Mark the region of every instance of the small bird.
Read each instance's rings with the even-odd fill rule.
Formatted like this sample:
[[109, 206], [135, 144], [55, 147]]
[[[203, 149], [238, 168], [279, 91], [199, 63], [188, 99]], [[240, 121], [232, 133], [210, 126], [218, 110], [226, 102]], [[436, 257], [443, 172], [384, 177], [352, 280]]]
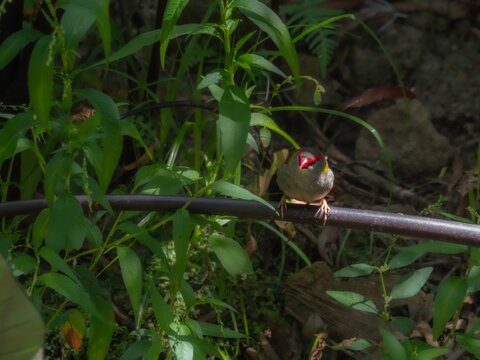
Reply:
[[293, 199], [309, 203], [320, 200], [320, 207], [315, 216], [323, 215], [325, 225], [330, 209], [324, 197], [331, 191], [334, 181], [334, 176], [333, 171], [329, 168], [327, 158], [320, 152], [316, 150], [308, 148], [303, 148], [295, 151], [287, 161], [279, 169], [277, 173], [277, 183], [279, 187], [285, 195], [282, 198], [282, 207], [286, 196]]

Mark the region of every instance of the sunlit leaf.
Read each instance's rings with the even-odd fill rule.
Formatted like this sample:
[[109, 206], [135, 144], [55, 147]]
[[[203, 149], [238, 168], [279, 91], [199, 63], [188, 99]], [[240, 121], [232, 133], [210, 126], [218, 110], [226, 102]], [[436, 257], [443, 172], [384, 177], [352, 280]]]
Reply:
[[401, 278], [393, 288], [390, 295], [392, 299], [396, 299], [407, 298], [416, 295], [421, 289], [428, 279], [433, 269], [432, 267], [427, 267], [425, 268], [419, 269]]
[[379, 313], [375, 305], [372, 301], [360, 294], [348, 291], [326, 291], [327, 294], [339, 302], [346, 306], [362, 311], [373, 313]]
[[336, 277], [352, 277], [365, 276], [371, 274], [375, 269], [376, 268], [372, 266], [367, 264], [359, 263], [361, 264], [353, 264], [343, 268], [335, 272], [334, 275]]

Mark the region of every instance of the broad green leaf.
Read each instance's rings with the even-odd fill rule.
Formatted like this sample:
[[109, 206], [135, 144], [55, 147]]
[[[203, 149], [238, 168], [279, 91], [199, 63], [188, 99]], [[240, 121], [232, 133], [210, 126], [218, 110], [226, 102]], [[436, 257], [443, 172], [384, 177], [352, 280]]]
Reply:
[[411, 297], [417, 294], [421, 289], [428, 279], [428, 278], [433, 270], [433, 267], [426, 267], [415, 271], [402, 277], [399, 281], [393, 288], [390, 295], [392, 299], [398, 299]]
[[212, 191], [216, 193], [238, 199], [249, 200], [253, 200], [258, 202], [266, 206], [275, 211], [274, 206], [260, 197], [253, 194], [249, 191], [237, 185], [227, 182], [223, 181], [219, 181], [211, 186]]
[[248, 18], [257, 25], [260, 29], [268, 34], [271, 40], [275, 43], [278, 48], [280, 53], [285, 59], [294, 77], [297, 79], [300, 73], [298, 59], [296, 51], [288, 30], [286, 26], [278, 16], [278, 15], [260, 1], [256, 0], [234, 0], [234, 5]]
[[160, 59], [161, 67], [164, 68], [165, 66], [165, 56], [169, 41], [170, 41], [170, 35], [172, 30], [189, 1], [190, 0], [167, 0], [167, 1], [163, 15], [162, 24], [162, 31], [160, 41]]
[[79, 305], [88, 313], [93, 312], [93, 305], [90, 298], [86, 292], [82, 285], [77, 283], [68, 277], [62, 274], [50, 272], [43, 274], [38, 277], [39, 282], [42, 283], [56, 292], [70, 301]]
[[478, 360], [480, 357], [480, 339], [477, 338], [473, 336], [465, 334], [457, 334], [455, 337], [456, 341], [466, 350], [470, 353], [474, 355]]
[[256, 112], [251, 114], [250, 126], [262, 126], [280, 135], [291, 144], [295, 149], [299, 149], [300, 147], [294, 139], [289, 135], [281, 129], [278, 126], [273, 119], [262, 113]]
[[209, 243], [224, 268], [230, 275], [249, 274], [253, 273], [253, 270], [251, 262], [244, 248], [243, 248], [233, 239], [218, 235], [212, 235], [208, 237]]
[[48, 227], [45, 240], [46, 246], [55, 250], [74, 249], [78, 250], [82, 245], [86, 235], [87, 230], [81, 220], [84, 217], [82, 207], [78, 201], [72, 194], [64, 193], [52, 204], [49, 213]]
[[16, 154], [17, 150], [17, 145], [20, 138], [24, 134], [26, 130], [34, 125], [33, 113], [29, 112], [24, 112], [26, 113], [21, 113], [13, 117], [6, 122], [0, 130], [0, 168], [5, 160], [9, 159]]
[[11, 268], [12, 272], [15, 277], [33, 272], [36, 266], [37, 262], [35, 258], [30, 255], [26, 254], [18, 253], [20, 254], [14, 254], [13, 258], [11, 261]]
[[219, 105], [219, 118], [217, 122], [217, 126], [220, 134], [220, 142], [223, 153], [225, 164], [225, 172], [229, 174], [233, 173], [238, 166], [245, 149], [251, 116], [250, 113], [249, 103], [244, 90], [234, 85], [225, 89]]
[[0, 359], [25, 360], [35, 359], [35, 354], [42, 350], [45, 331], [42, 319], [35, 307], [28, 298], [24, 289], [22, 289], [11, 273], [8, 264], [4, 258], [0, 255], [0, 282], [2, 286], [0, 293]]
[[336, 277], [352, 277], [365, 276], [371, 274], [375, 269], [376, 268], [372, 266], [367, 264], [361, 263], [357, 264], [353, 264], [343, 268], [335, 272], [334, 275]]
[[92, 12], [84, 7], [73, 4], [65, 4], [63, 7], [65, 11], [62, 16], [61, 23], [63, 30], [64, 28], [65, 46], [67, 49], [76, 50], [79, 42], [86, 35], [87, 31], [91, 28], [95, 21], [95, 17]]
[[422, 256], [427, 253], [454, 254], [463, 253], [468, 251], [468, 247], [464, 245], [444, 242], [438, 241], [427, 241], [412, 246], [400, 248], [398, 254], [391, 259], [389, 266], [391, 269], [395, 269], [404, 267], [412, 263], [416, 260]]
[[140, 313], [141, 297], [143, 280], [142, 279], [143, 273], [141, 261], [135, 251], [128, 247], [122, 246], [117, 246], [117, 252], [119, 260], [122, 277], [132, 306], [136, 325], [139, 326], [141, 314]]
[[450, 276], [442, 281], [438, 286], [435, 296], [434, 312], [433, 319], [433, 336], [435, 340], [440, 336], [446, 324], [459, 309], [462, 305], [467, 292], [467, 283], [465, 279], [455, 276]]
[[175, 264], [175, 272], [177, 276], [177, 283], [180, 284], [183, 279], [183, 275], [186, 267], [187, 260], [187, 256], [189, 244], [193, 229], [193, 226], [190, 220], [190, 216], [187, 210], [183, 209], [179, 209], [175, 214], [173, 220], [173, 237], [175, 252], [176, 259]]
[[396, 360], [408, 360], [407, 355], [405, 351], [400, 342], [396, 339], [394, 335], [384, 328], [380, 326], [379, 330], [381, 335], [383, 339], [383, 343], [384, 355], [381, 359]]
[[78, 277], [70, 266], [66, 263], [64, 259], [59, 256], [58, 252], [48, 247], [44, 247], [39, 250], [39, 255], [55, 269], [61, 271], [71, 279], [77, 283], [80, 283]]
[[358, 310], [372, 313], [376, 314], [378, 311], [375, 305], [372, 301], [360, 294], [348, 291], [326, 291], [327, 294], [336, 300], [344, 305]]
[[151, 342], [148, 340], [138, 340], [131, 344], [125, 351], [119, 359], [120, 360], [135, 360], [142, 359], [142, 358], [148, 351], [151, 346]]
[[145, 165], [138, 170], [135, 176], [135, 190], [140, 188], [142, 193], [151, 193], [161, 195], [175, 195], [185, 186], [192, 183], [192, 180], [186, 176], [182, 175], [182, 172], [177, 172], [158, 165]]
[[414, 321], [410, 318], [405, 316], [392, 316], [391, 318], [391, 322], [395, 328], [395, 329], [399, 331], [403, 334], [406, 335], [410, 334], [415, 325]]
[[175, 358], [177, 359], [188, 360], [193, 360], [194, 358], [194, 348], [192, 343], [188, 341], [181, 340], [179, 341], [174, 341], [172, 345], [173, 347], [173, 353], [175, 354]]
[[28, 86], [30, 101], [34, 112], [42, 130], [47, 130], [50, 117], [50, 110], [53, 104], [54, 66], [53, 68], [54, 58], [53, 48], [50, 45], [53, 38], [49, 35], [39, 39], [33, 49], [30, 59], [28, 69]]
[[247, 66], [248, 68], [253, 67], [260, 68], [258, 69], [269, 71], [276, 74], [282, 76], [280, 77], [286, 78], [287, 76], [276, 66], [271, 62], [263, 57], [259, 55], [253, 54], [244, 54], [238, 57], [237, 61], [242, 67]]
[[156, 360], [160, 358], [161, 358], [161, 353], [163, 349], [163, 339], [155, 330], [152, 334], [151, 339], [151, 343], [146, 355], [145, 356], [145, 360]]
[[44, 34], [32, 28], [25, 28], [14, 33], [9, 36], [1, 43], [0, 48], [0, 70], [10, 63], [21, 50], [30, 43], [40, 38]]
[[114, 319], [112, 304], [108, 301], [100, 300], [97, 299], [96, 306], [99, 312], [102, 312], [102, 316], [94, 315], [90, 317], [90, 325], [88, 335], [89, 340], [87, 349], [88, 359], [101, 360], [105, 359], [109, 352], [110, 344], [113, 335]]
[[74, 6], [83, 9], [83, 11], [88, 13], [95, 18], [96, 23], [102, 42], [105, 55], [108, 61], [110, 55], [111, 43], [111, 27], [109, 15], [109, 0], [92, 0], [88, 1], [80, 0], [59, 0], [56, 5], [62, 8], [68, 9], [69, 6]]
[[35, 221], [33, 225], [32, 238], [32, 243], [35, 251], [37, 251], [42, 245], [47, 233], [48, 227], [48, 223], [49, 213], [50, 209], [45, 208], [36, 216]]
[[413, 359], [416, 360], [432, 360], [441, 358], [441, 356], [446, 354], [450, 352], [450, 349], [446, 348], [432, 348], [430, 349], [422, 350], [417, 353]]
[[342, 342], [335, 345], [332, 348], [337, 351], [340, 350], [344, 350], [346, 349], [354, 351], [361, 351], [366, 349], [372, 346], [370, 342], [365, 339], [360, 338], [358, 339], [355, 338], [351, 339], [347, 339], [342, 341]]
[[151, 291], [151, 297], [154, 314], [157, 321], [160, 327], [165, 333], [170, 334], [172, 333], [171, 326], [174, 322], [174, 316], [171, 307], [166, 303], [164, 299], [158, 291], [156, 287], [152, 281], [151, 287], [150, 285]]
[[[69, 174], [69, 171], [72, 164], [73, 160], [70, 155], [63, 151], [59, 151], [48, 161], [45, 172], [44, 187], [45, 195], [50, 205], [54, 199], [57, 188], [59, 184], [63, 183]], [[60, 190], [60, 192], [64, 190], [63, 186]]]
[[480, 290], [480, 266], [478, 265], [473, 265], [470, 269], [467, 279], [468, 283], [468, 288], [467, 292], [468, 294], [472, 294], [479, 290]]
[[216, 70], [202, 77], [202, 79], [198, 85], [197, 88], [199, 90], [208, 87], [212, 85], [217, 84], [222, 80], [224, 71], [218, 70]]
[[98, 180], [102, 193], [106, 193], [114, 173], [116, 169], [121, 155], [123, 143], [121, 131], [120, 118], [117, 106], [109, 96], [94, 89], [83, 89], [78, 92], [80, 98], [86, 98], [95, 108], [101, 116], [102, 126], [104, 133], [102, 141], [102, 151], [97, 149], [90, 155], [98, 159], [93, 165], [97, 174]]
[[97, 278], [84, 266], [79, 266], [77, 269], [84, 291], [91, 300], [92, 307], [84, 310], [89, 316], [88, 346], [87, 351], [88, 359], [102, 360], [107, 356], [112, 338], [114, 325], [115, 325], [113, 307], [108, 291], [99, 282]]

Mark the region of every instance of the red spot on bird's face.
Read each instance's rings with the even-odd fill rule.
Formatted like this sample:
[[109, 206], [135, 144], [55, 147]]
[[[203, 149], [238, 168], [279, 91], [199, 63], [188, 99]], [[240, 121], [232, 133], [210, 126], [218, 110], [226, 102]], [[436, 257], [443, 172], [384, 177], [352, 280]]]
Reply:
[[305, 169], [312, 165], [318, 161], [324, 159], [323, 155], [320, 154], [316, 155], [308, 154], [304, 154], [304, 152], [300, 152], [298, 162], [300, 170], [301, 169]]

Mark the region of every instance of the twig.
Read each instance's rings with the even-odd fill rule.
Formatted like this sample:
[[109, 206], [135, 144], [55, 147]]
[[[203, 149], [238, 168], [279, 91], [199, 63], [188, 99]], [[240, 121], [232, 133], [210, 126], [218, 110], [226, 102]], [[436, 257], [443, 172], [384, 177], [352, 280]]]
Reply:
[[[106, 199], [114, 210], [147, 211], [175, 211], [185, 206], [192, 213], [211, 215], [221, 215], [248, 218], [281, 220], [299, 223], [313, 223], [321, 225], [324, 217], [315, 217], [318, 208], [314, 206], [289, 204], [282, 218], [275, 212], [267, 206], [255, 201], [224, 198], [194, 198], [183, 196], [122, 195], [107, 195]], [[480, 246], [480, 225], [475, 225], [424, 217], [365, 210], [335, 207], [331, 207], [327, 223], [330, 226], [397, 234], [411, 237], [442, 240], [474, 246]], [[43, 199], [33, 199], [0, 203], [0, 217], [10, 217], [25, 214], [34, 214], [47, 207], [47, 201]], [[84, 195], [76, 197], [84, 207], [88, 207], [88, 198]], [[270, 203], [276, 208], [278, 203]]]

